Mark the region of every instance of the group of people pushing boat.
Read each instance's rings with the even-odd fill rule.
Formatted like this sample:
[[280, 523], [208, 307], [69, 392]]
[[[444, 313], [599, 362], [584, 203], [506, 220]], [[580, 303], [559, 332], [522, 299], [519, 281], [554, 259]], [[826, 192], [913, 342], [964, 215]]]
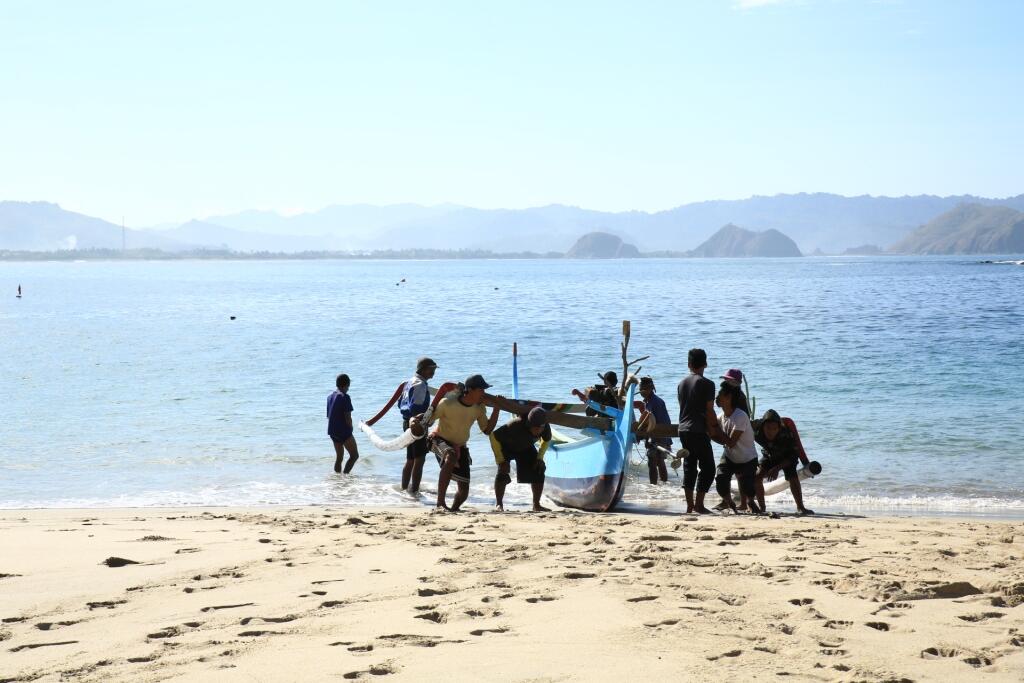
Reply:
[[[711, 514], [704, 501], [713, 483], [722, 500], [716, 509], [747, 510], [758, 515], [765, 511], [763, 483], [785, 475], [800, 514], [814, 514], [803, 505], [797, 462], [809, 463], [792, 423], [771, 409], [759, 419], [751, 420], [740, 369], [727, 370], [717, 391], [713, 382], [704, 376], [708, 358], [702, 349], [690, 349], [688, 356], [689, 374], [678, 384], [679, 416], [677, 436], [683, 448], [673, 454], [671, 436], [650, 434], [652, 425], [671, 425], [668, 411], [650, 376], [639, 379], [639, 392], [643, 398], [641, 425], [648, 425], [648, 431], [639, 433], [644, 440], [651, 484], [668, 481], [667, 455], [673, 457], [673, 466], [683, 465], [683, 481], [688, 513]], [[515, 461], [517, 482], [531, 485], [534, 511], [548, 511], [541, 503], [545, 474], [544, 456], [553, 437], [546, 410], [537, 406], [497, 427], [500, 408], [495, 404], [488, 416], [485, 404], [486, 391], [491, 385], [479, 374], [470, 375], [455, 391], [432, 403], [429, 384], [438, 367], [431, 358], [419, 358], [414, 375], [397, 390], [395, 398], [403, 419], [403, 429], [425, 436], [408, 443], [400, 488], [414, 494], [419, 491], [425, 459], [432, 451], [439, 465], [436, 508], [457, 512], [468, 498], [472, 460], [468, 444], [474, 423], [489, 440], [497, 468], [494, 484], [496, 508], [503, 511], [505, 488], [511, 481], [511, 463]], [[353, 434], [352, 405], [348, 395], [350, 379], [344, 374], [337, 376], [336, 389], [327, 399], [328, 432], [336, 450], [335, 471], [349, 473], [359, 456]], [[588, 413], [595, 414], [593, 404], [621, 408], [622, 395], [615, 372], [601, 374], [601, 383], [577, 394], [588, 402]], [[738, 507], [731, 494], [731, 481], [737, 478], [742, 499]], [[715, 464], [712, 441], [725, 447], [721, 459]], [[457, 488], [450, 507], [447, 502], [447, 490], [454, 479]], [[503, 396], [491, 396], [491, 404], [508, 402]], [[762, 456], [759, 462], [755, 444], [760, 445]]]

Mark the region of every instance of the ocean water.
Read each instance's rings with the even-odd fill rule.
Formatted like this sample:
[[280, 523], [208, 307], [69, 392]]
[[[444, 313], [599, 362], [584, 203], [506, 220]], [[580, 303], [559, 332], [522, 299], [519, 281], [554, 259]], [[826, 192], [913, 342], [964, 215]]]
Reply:
[[[319, 504], [426, 505], [396, 490], [405, 453], [379, 453], [357, 432], [361, 456], [353, 477], [335, 476], [324, 411], [337, 372], [349, 373], [356, 419], [372, 416], [412, 372], [416, 357], [430, 354], [440, 365], [437, 380], [459, 380], [481, 371], [498, 392], [511, 396], [511, 346], [518, 341], [521, 393], [528, 398], [569, 401], [571, 388], [592, 384], [600, 370], [619, 369], [620, 320], [632, 320], [631, 356], [651, 355], [643, 365], [674, 413], [676, 384], [686, 373], [686, 350], [697, 345], [708, 350], [711, 378], [734, 366], [747, 373], [758, 413], [772, 407], [796, 420], [810, 456], [823, 464], [824, 473], [804, 486], [809, 506], [827, 510], [1024, 515], [1024, 267], [959, 256], [911, 258], [809, 258], [793, 260], [135, 262], [0, 263], [0, 373], [0, 508], [94, 506]], [[672, 472], [669, 487], [646, 484], [646, 467], [636, 465], [625, 497], [630, 509], [679, 506], [681, 481]], [[475, 438], [471, 506], [491, 505], [494, 464], [485, 439]], [[377, 424], [382, 437], [400, 433], [397, 410]], [[438, 466], [428, 460], [423, 487], [433, 492]], [[511, 485], [509, 501], [525, 505], [528, 487]], [[771, 509], [793, 509], [787, 492], [770, 502]]]

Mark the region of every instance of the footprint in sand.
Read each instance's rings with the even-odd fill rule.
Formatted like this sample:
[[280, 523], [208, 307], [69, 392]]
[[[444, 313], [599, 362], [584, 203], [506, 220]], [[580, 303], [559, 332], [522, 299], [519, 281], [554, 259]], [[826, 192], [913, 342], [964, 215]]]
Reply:
[[44, 631], [55, 630], [62, 627], [74, 625], [81, 622], [78, 620], [68, 620], [70, 621], [50, 622], [41, 622], [34, 625], [36, 629]]
[[923, 650], [920, 655], [922, 659], [929, 659], [952, 658], [963, 654], [962, 651], [956, 648], [944, 647], [930, 647]]
[[343, 679], [353, 680], [361, 678], [367, 674], [374, 676], [379, 676], [397, 673], [399, 669], [395, 664], [389, 662], [381, 664], [375, 665], [366, 670], [353, 671], [343, 674]]
[[979, 656], [975, 656], [964, 658], [962, 661], [976, 668], [980, 668], [990, 666], [993, 664], [993, 660], [985, 656], [977, 655]]
[[508, 632], [510, 628], [504, 627], [496, 627], [498, 628], [484, 629], [478, 629], [470, 631], [470, 635], [476, 636], [480, 636], [484, 635], [488, 633], [494, 633], [499, 634]]
[[634, 602], [632, 603], [651, 601], [659, 599], [659, 596], [653, 595], [647, 595], [645, 596], [639, 596], [631, 598], [627, 598], [627, 602]]
[[557, 597], [544, 595], [545, 596], [538, 596], [526, 598], [525, 601], [528, 603], [534, 604], [540, 602], [548, 602], [553, 601], [558, 599]]
[[201, 612], [208, 612], [221, 610], [228, 609], [232, 609], [251, 606], [256, 605], [252, 601], [247, 603], [234, 604], [224, 605], [218, 605], [201, 608]]
[[414, 616], [414, 618], [427, 620], [436, 623], [445, 623], [447, 619], [446, 615], [436, 611], [429, 611]]
[[1005, 614], [997, 612], [986, 612], [967, 615], [959, 615], [957, 618], [964, 621], [971, 622], [978, 622], [985, 621], [989, 619], [996, 619], [1004, 617]]
[[87, 607], [91, 610], [103, 608], [109, 609], [113, 609], [118, 606], [127, 602], [127, 600], [111, 600], [109, 601], [105, 601], [87, 602]]
[[731, 650], [724, 653], [717, 655], [707, 656], [708, 661], [716, 661], [722, 658], [733, 658], [741, 655], [743, 650]]
[[890, 625], [884, 622], [866, 622], [865, 626], [876, 630], [885, 632], [890, 630]]
[[671, 626], [679, 623], [680, 619], [666, 619], [659, 622], [653, 622], [645, 623], [644, 625], [650, 628], [657, 628], [661, 626]]
[[78, 643], [80, 641], [74, 640], [65, 641], [44, 643], [32, 643], [19, 646], [10, 649], [11, 652], [19, 652], [25, 650], [31, 650], [44, 647], [58, 646]]
[[285, 623], [293, 621], [299, 617], [292, 615], [288, 615], [283, 617], [248, 617], [244, 618], [240, 621], [240, 625], [245, 626], [254, 621], [260, 621], [264, 623]]
[[827, 620], [824, 625], [825, 628], [834, 629], [845, 629], [850, 627], [853, 623], [852, 621], [838, 620]]
[[789, 603], [796, 606], [802, 606], [809, 605], [814, 603], [814, 599], [808, 598], [795, 598], [789, 600]]

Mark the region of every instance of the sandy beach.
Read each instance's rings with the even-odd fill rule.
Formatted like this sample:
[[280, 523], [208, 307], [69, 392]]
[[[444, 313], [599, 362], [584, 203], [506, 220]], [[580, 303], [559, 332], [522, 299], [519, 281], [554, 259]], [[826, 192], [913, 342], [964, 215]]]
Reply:
[[230, 509], [8, 510], [0, 513], [0, 681], [319, 680], [595, 681], [668, 680], [955, 680], [1020, 681], [1024, 676], [1024, 523], [976, 519], [699, 517], [672, 515], [471, 512], [455, 515], [413, 510], [310, 508]]

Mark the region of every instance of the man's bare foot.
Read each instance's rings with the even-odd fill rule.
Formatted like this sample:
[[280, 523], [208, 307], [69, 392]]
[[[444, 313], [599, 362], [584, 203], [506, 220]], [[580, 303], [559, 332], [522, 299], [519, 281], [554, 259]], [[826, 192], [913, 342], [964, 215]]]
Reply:
[[695, 510], [693, 506], [688, 506], [684, 514], [694, 514]]
[[435, 507], [435, 511], [440, 512], [445, 512], [452, 511], [446, 503], [438, 503]]
[[805, 507], [806, 508], [799, 508], [798, 510], [798, 514], [801, 515], [815, 515], [814, 511], [809, 509]]
[[504, 512], [504, 507], [502, 503], [498, 503], [494, 506], [494, 510], [500, 512]]
[[533, 511], [536, 512], [548, 512], [552, 510], [548, 508], [543, 506], [536, 502], [533, 506]]
[[703, 515], [714, 514], [712, 511], [703, 506], [700, 506], [695, 508], [695, 512]]
[[342, 470], [342, 463], [341, 459], [337, 459], [335, 463], [333, 468], [335, 472], [340, 474]]
[[724, 510], [729, 507], [729, 503], [723, 499], [712, 509], [719, 511]]

